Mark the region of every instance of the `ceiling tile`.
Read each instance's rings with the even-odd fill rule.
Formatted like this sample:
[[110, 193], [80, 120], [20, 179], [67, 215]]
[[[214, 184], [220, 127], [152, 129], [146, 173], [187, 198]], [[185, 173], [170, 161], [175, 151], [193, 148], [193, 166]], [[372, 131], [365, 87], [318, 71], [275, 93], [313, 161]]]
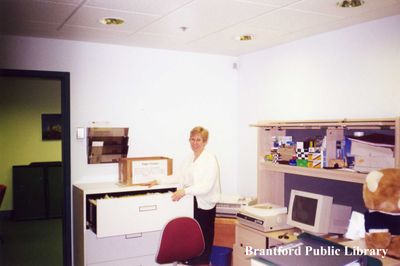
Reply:
[[337, 5], [338, 0], [323, 0], [325, 1], [317, 0], [305, 0], [291, 6], [291, 8], [306, 11], [316, 12], [324, 14], [333, 15], [341, 17], [347, 17], [367, 12], [381, 8], [390, 6], [396, 4], [396, 0], [366, 0], [363, 6], [352, 8], [342, 8]]
[[[86, 1], [87, 0], [32, 0], [37, 2], [52, 3], [56, 3], [69, 4], [73, 5], [78, 6]], [[19, 0], [17, 1], [22, 1], [27, 2], [24, 0]]]
[[[112, 0], [0, 0], [0, 32], [5, 34], [75, 40], [175, 50], [221, 54], [238, 56], [302, 38], [376, 19], [400, 14], [400, 0], [365, 0], [365, 5], [357, 8], [344, 9], [336, 6], [337, 0]], [[125, 18], [126, 23], [119, 26], [111, 26], [101, 25], [98, 20], [105, 17]], [[233, 38], [241, 34], [254, 34], [254, 42], [238, 42]], [[184, 31], [181, 27], [188, 27]]]
[[126, 44], [127, 37], [129, 36], [130, 32], [124, 31], [108, 30], [96, 28], [76, 26], [64, 25], [64, 27], [60, 30], [60, 34], [67, 39], [80, 40], [95, 42], [106, 43], [122, 44]]
[[[66, 25], [78, 26], [82, 26], [96, 28], [111, 30], [124, 31], [128, 31], [132, 32], [137, 30], [158, 18], [158, 16], [152, 15], [148, 15], [133, 13], [110, 10], [103, 9], [99, 8], [85, 7], [81, 7], [66, 23]], [[104, 25], [99, 22], [99, 20], [107, 17], [121, 18], [125, 20], [125, 23], [121, 25]]]
[[50, 35], [55, 37], [56, 39], [55, 33], [56, 35], [57, 30], [56, 30], [59, 24], [51, 23], [39, 22], [23, 21], [20, 21], [13, 23], [12, 27], [2, 27], [2, 33], [4, 34], [17, 35], [29, 36], [46, 37]]
[[248, 23], [256, 27], [271, 29], [293, 32], [308, 28], [314, 25], [318, 25], [325, 24], [332, 21], [339, 19], [338, 17], [329, 16], [306, 12], [293, 10], [287, 8], [281, 9], [259, 17]]
[[[190, 43], [194, 43], [206, 45], [215, 45], [215, 43], [223, 43], [228, 44], [234, 46], [251, 46], [263, 42], [275, 39], [282, 35], [289, 33], [287, 32], [279, 31], [260, 28], [253, 27], [247, 24], [239, 25], [238, 26], [230, 27], [224, 30], [208, 35], [207, 36]], [[254, 39], [251, 41], [238, 41], [237, 38], [242, 35], [251, 35]]]
[[216, 31], [220, 30], [264, 13], [274, 9], [274, 7], [266, 5], [244, 3], [240, 1], [224, 0], [214, 1], [216, 0], [202, 0], [200, 1], [196, 1], [173, 13], [165, 17], [143, 29], [144, 32], [155, 33], [164, 33], [174, 35], [180, 35], [181, 31], [180, 27], [184, 26], [187, 27], [185, 34], [191, 37], [188, 38], [197, 38]]
[[155, 34], [142, 32], [138, 32], [128, 38], [128, 44], [131, 45], [143, 47], [147, 47], [163, 49], [164, 47], [168, 47], [168, 49], [179, 49], [183, 47], [185, 43], [185, 40], [180, 39], [182, 38], [177, 38], [176, 36], [172, 36], [164, 34]]
[[[261, 46], [266, 45], [269, 43], [274, 43], [276, 39], [288, 32], [277, 31], [259, 28], [252, 27], [249, 25], [244, 24], [242, 25], [235, 26], [226, 29], [209, 35], [203, 38], [187, 43], [187, 46], [192, 48], [199, 49], [207, 49], [210, 51], [224, 51], [224, 54], [236, 53], [236, 51], [252, 51], [257, 49]], [[238, 41], [237, 37], [241, 35], [253, 35], [253, 41]]]
[[193, 1], [193, 0], [140, 0], [90, 0], [84, 5], [86, 6], [103, 8], [128, 12], [142, 13], [158, 15], [164, 15]]
[[277, 7], [281, 7], [298, 2], [300, 2], [303, 0], [239, 0], [242, 2], [254, 3], [263, 4], [272, 5]]
[[390, 8], [382, 8], [378, 9], [368, 12], [362, 14], [362, 16], [367, 18], [368, 19], [364, 21], [368, 21], [376, 19], [381, 18], [398, 15], [400, 14], [400, 0], [398, 0], [396, 5], [390, 6]]
[[2, 11], [0, 19], [3, 23], [8, 23], [16, 21], [31, 21], [51, 23], [62, 23], [77, 6], [77, 4], [70, 4], [42, 1], [24, 0], [26, 1], [18, 0], [2, 0], [0, 3], [0, 8]]

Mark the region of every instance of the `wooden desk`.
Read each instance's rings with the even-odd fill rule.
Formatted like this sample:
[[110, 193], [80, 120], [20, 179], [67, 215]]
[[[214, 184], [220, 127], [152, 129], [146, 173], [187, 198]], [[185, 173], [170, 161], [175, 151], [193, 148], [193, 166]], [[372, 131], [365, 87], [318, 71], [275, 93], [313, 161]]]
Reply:
[[[289, 229], [283, 230], [264, 233], [247, 227], [247, 230], [251, 230], [253, 232], [257, 232], [258, 235], [262, 235], [268, 238], [269, 247], [289, 243], [297, 239], [297, 237], [292, 233], [298, 233], [299, 231], [295, 229]], [[334, 238], [324, 237], [328, 240], [354, 249], [357, 247], [361, 249], [366, 249], [366, 246], [364, 240], [349, 241], [348, 239], [344, 240], [343, 238]], [[381, 261], [383, 266], [400, 266], [400, 261], [390, 257], [386, 257], [382, 258], [378, 256], [373, 256]], [[255, 266], [266, 265], [262, 260], [251, 259], [251, 266]], [[239, 266], [244, 265], [244, 260], [237, 262], [233, 264]], [[287, 233], [288, 239], [279, 238], [283, 233]], [[249, 265], [249, 262], [246, 262], [246, 265]], [[260, 247], [253, 245], [258, 248]]]
[[215, 221], [215, 230], [214, 241], [213, 245], [218, 246], [233, 248], [233, 246], [235, 242], [235, 231], [236, 219], [234, 218], [227, 218], [217, 217]]
[[[364, 239], [360, 239], [362, 240], [357, 240], [342, 242], [340, 244], [347, 246], [354, 249], [355, 247], [359, 247], [361, 249], [365, 249], [366, 247]], [[396, 266], [400, 265], [400, 261], [390, 257], [386, 257], [382, 258], [377, 256], [372, 256], [379, 259], [380, 260], [381, 260], [383, 266]]]
[[[296, 240], [297, 240], [297, 236], [294, 234], [297, 233], [297, 235], [300, 231], [298, 229], [294, 228], [289, 228], [291, 229], [285, 229], [276, 231], [266, 232], [265, 234], [266, 238], [267, 236], [270, 240], [271, 243], [273, 239], [278, 244], [276, 245], [287, 244]], [[285, 234], [287, 237], [288, 238], [283, 237]]]
[[[336, 260], [335, 255], [321, 256], [304, 256], [305, 249], [303, 249], [299, 255], [292, 255], [296, 257], [286, 256], [277, 256], [273, 255], [259, 256], [255, 256], [250, 258], [251, 266], [263, 266], [270, 265], [274, 263], [285, 265], [294, 265], [293, 263], [296, 261], [303, 266], [306, 263], [314, 265], [323, 265], [326, 261], [326, 265], [339, 265], [337, 264], [344, 260]], [[383, 266], [400, 266], [400, 261], [390, 257], [385, 257], [375, 256], [371, 254], [364, 254], [375, 258], [368, 261], [368, 265], [380, 265], [379, 260]], [[340, 242], [340, 244], [351, 248], [354, 250], [361, 249], [366, 249], [364, 240], [358, 240], [356, 241], [352, 241]], [[351, 254], [350, 253], [346, 254], [342, 253], [338, 258], [344, 258]], [[326, 243], [321, 242], [321, 244], [327, 248]], [[358, 254], [354, 254], [354, 258], [357, 258]], [[314, 238], [311, 236], [310, 240]]]

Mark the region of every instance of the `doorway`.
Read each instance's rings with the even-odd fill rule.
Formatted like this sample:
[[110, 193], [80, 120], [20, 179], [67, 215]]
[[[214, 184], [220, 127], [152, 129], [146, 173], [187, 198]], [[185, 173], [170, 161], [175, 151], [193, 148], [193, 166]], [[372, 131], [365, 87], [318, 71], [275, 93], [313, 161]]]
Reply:
[[[28, 211], [19, 211], [17, 217], [22, 218], [20, 222], [16, 222], [10, 225], [20, 234], [14, 233], [16, 238], [18, 234], [25, 240], [24, 244], [28, 244], [28, 235], [35, 237], [38, 242], [45, 243], [47, 238], [50, 241], [56, 241], [54, 245], [48, 243], [43, 246], [47, 251], [49, 255], [59, 256], [56, 259], [62, 264], [67, 266], [72, 265], [71, 256], [71, 189], [70, 162], [70, 84], [70, 78], [69, 73], [65, 72], [20, 70], [2, 69], [0, 72], [0, 82], [8, 78], [12, 78], [21, 79], [29, 82], [29, 80], [36, 81], [40, 80], [45, 84], [54, 82], [58, 85], [53, 88], [60, 91], [57, 98], [60, 112], [59, 114], [61, 129], [61, 138], [58, 142], [60, 155], [58, 155], [57, 162], [46, 162], [46, 168], [42, 162], [33, 165], [34, 170], [43, 170], [42, 176], [50, 175], [55, 172], [59, 171], [60, 182], [54, 182], [55, 179], [50, 179], [44, 181], [45, 186], [37, 186], [48, 188], [42, 193], [38, 193], [45, 198], [43, 206], [44, 211], [29, 212], [32, 207], [27, 208]], [[16, 220], [13, 216], [13, 208], [3, 208], [0, 212], [0, 221], [10, 220]], [[35, 262], [28, 265], [47, 265], [45, 260], [51, 260], [47, 256], [33, 256]], [[12, 248], [12, 240], [8, 243], [5, 237], [0, 245], [0, 250], [4, 250], [7, 244]], [[28, 189], [23, 194], [29, 193], [33, 185], [38, 184], [34, 182], [34, 184], [29, 184]], [[30, 132], [15, 132], [15, 134], [20, 134], [33, 135]], [[13, 194], [13, 185], [5, 192]], [[1, 261], [5, 256], [0, 255], [0, 265], [8, 265]], [[46, 143], [46, 145], [54, 145], [55, 141], [54, 139]], [[54, 195], [54, 191], [57, 191], [58, 186], [61, 195]], [[8, 141], [4, 139], [0, 143], [2, 145], [6, 145]], [[10, 175], [15, 172], [14, 166], [9, 171]], [[61, 199], [59, 208], [54, 203]], [[13, 254], [22, 254], [19, 250], [15, 250]], [[19, 205], [23, 207], [29, 205], [27, 202]], [[7, 90], [6, 86], [1, 86], [0, 90]], [[43, 234], [39, 235], [41, 230], [45, 230]], [[58, 246], [60, 250], [51, 249]], [[21, 111], [24, 107], [29, 109], [29, 106], [22, 106]], [[40, 204], [34, 205], [39, 207], [37, 210], [40, 210]], [[0, 228], [0, 236], [4, 229]], [[40, 124], [44, 121], [42, 116]], [[21, 123], [25, 123], [29, 121], [21, 121]], [[23, 172], [27, 169], [22, 167]], [[24, 226], [24, 224], [29, 224], [29, 226]], [[17, 246], [21, 249], [21, 244]], [[35, 253], [33, 249], [30, 253]], [[30, 178], [30, 182], [34, 179]], [[45, 156], [45, 161], [48, 161]]]

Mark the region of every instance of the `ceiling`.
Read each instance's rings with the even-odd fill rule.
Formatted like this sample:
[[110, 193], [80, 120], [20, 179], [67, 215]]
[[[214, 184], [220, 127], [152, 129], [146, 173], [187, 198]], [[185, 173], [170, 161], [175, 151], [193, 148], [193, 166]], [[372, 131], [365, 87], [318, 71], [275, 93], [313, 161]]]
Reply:
[[[0, 0], [0, 29], [2, 34], [30, 36], [104, 43], [143, 47], [228, 55], [237, 56], [317, 34], [384, 17], [400, 14], [400, 0], [366, 0], [363, 6], [352, 8], [339, 8], [336, 0], [50, 0]], [[102, 25], [99, 20], [106, 17], [124, 18], [125, 23], [121, 25]], [[236, 37], [244, 34], [254, 36], [252, 41], [237, 41]]]

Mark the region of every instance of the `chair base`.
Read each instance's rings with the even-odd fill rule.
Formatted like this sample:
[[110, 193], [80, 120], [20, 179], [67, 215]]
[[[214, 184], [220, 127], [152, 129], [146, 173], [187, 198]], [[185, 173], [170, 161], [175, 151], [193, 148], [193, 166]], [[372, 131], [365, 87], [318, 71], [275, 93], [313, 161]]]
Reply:
[[175, 264], [175, 263], [172, 265], [177, 266], [209, 266], [212, 264], [185, 264], [179, 263]]

